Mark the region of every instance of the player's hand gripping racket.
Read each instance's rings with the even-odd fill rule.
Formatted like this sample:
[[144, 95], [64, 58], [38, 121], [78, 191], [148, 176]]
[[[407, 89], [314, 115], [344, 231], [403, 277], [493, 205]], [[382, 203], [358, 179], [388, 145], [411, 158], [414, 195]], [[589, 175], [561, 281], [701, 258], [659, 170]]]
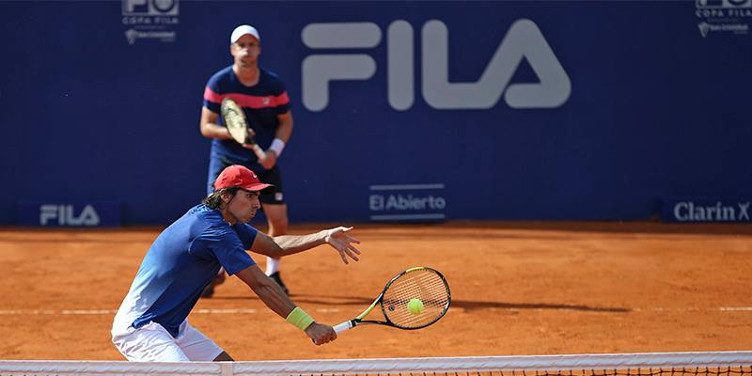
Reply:
[[229, 98], [226, 98], [222, 101], [220, 110], [223, 121], [233, 139], [237, 142], [244, 145], [250, 145], [252, 150], [259, 159], [265, 159], [266, 155], [262, 148], [256, 144], [254, 137], [255, 134], [252, 129], [248, 127], [247, 121], [244, 113], [241, 107], [233, 100]]
[[[436, 322], [445, 315], [450, 305], [451, 297], [448, 283], [441, 273], [433, 269], [425, 267], [415, 267], [403, 271], [388, 282], [379, 296], [369, 307], [354, 319], [335, 325], [334, 330], [339, 333], [362, 324], [380, 324], [410, 330], [423, 328]], [[363, 319], [377, 307], [380, 307], [384, 320]]]

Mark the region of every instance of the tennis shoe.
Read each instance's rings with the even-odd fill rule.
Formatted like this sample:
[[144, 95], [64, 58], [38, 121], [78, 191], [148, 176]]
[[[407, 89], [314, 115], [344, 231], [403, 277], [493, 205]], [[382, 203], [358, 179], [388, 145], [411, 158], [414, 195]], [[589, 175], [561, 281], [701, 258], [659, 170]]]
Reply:
[[283, 282], [280, 276], [280, 272], [275, 272], [272, 274], [268, 276], [275, 281], [282, 289], [286, 295], [289, 295], [289, 291], [288, 289]]
[[210, 298], [213, 296], [214, 292], [214, 284], [212, 283], [205, 287], [205, 288], [202, 292], [201, 297], [204, 298]]

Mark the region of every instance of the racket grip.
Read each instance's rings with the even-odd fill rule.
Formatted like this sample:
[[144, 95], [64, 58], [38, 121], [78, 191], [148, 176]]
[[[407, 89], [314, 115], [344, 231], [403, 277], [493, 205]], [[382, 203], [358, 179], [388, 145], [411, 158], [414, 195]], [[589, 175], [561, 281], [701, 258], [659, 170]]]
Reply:
[[266, 158], [266, 154], [261, 147], [257, 144], [253, 144], [252, 150], [254, 152], [258, 159], [264, 159]]
[[340, 333], [353, 327], [354, 326], [352, 321], [351, 320], [349, 321], [343, 322], [334, 326], [333, 327], [334, 331], [339, 334]]

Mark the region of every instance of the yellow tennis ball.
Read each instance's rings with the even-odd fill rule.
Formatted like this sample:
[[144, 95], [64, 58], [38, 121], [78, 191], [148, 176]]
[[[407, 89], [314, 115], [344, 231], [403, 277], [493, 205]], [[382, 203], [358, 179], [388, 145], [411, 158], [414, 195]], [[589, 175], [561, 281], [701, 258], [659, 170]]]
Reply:
[[415, 298], [412, 298], [407, 304], [408, 311], [413, 314], [419, 314], [424, 310], [424, 306], [423, 302], [419, 299]]

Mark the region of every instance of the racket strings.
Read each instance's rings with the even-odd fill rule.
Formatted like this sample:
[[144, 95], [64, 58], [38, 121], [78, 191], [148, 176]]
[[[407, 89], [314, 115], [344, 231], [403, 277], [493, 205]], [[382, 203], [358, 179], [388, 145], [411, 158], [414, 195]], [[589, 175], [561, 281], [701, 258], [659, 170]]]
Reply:
[[[449, 289], [444, 279], [436, 272], [430, 269], [418, 269], [404, 274], [392, 282], [385, 292], [382, 301], [383, 312], [391, 322], [400, 327], [407, 328], [418, 328], [426, 326], [441, 318], [449, 307], [450, 297]], [[411, 312], [407, 305], [413, 299], [419, 299], [424, 307], [420, 312], [415, 311]]]
[[240, 129], [244, 128], [243, 124], [244, 122], [242, 114], [237, 111], [237, 110], [232, 108], [228, 108], [224, 114], [225, 125], [229, 128]]
[[229, 99], [225, 99], [222, 104], [221, 111], [224, 124], [235, 140], [241, 143], [246, 141], [247, 134], [245, 117], [242, 111], [243, 111], [237, 104]]

